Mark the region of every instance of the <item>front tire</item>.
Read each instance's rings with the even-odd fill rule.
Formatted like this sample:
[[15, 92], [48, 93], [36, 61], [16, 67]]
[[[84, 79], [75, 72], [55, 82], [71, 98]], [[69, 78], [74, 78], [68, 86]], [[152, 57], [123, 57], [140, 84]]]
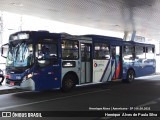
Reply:
[[62, 88], [60, 89], [64, 92], [65, 92], [69, 91], [75, 87], [75, 79], [74, 75], [70, 74], [69, 74], [65, 76], [62, 83]]
[[127, 82], [132, 83], [130, 82], [134, 81], [135, 77], [135, 72], [133, 70], [129, 70], [127, 73]]

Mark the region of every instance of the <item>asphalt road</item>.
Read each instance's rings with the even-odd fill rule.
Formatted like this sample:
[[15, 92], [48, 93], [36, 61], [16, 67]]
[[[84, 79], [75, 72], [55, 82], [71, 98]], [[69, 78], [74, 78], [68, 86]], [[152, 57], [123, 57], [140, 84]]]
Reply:
[[[113, 108], [128, 108], [133, 107], [133, 108], [137, 107], [138, 109], [141, 105], [144, 109], [149, 109], [152, 111], [160, 111], [160, 75], [155, 75], [157, 76], [153, 76], [143, 79], [145, 78], [138, 79], [134, 81], [134, 82], [130, 84], [118, 82], [111, 83], [103, 85], [95, 85], [75, 88], [75, 89], [67, 93], [63, 93], [59, 90], [39, 92], [25, 92], [8, 94], [0, 95], [0, 111], [56, 111], [93, 111], [92, 108]], [[100, 117], [96, 116], [98, 117], [62, 117], [46, 118], [44, 119], [59, 120], [109, 120], [107, 119], [116, 120], [131, 120], [133, 119], [155, 120], [159, 119], [156, 117], [150, 118], [152, 117], [143, 117], [139, 118], [127, 117]], [[27, 118], [0, 118], [0, 120], [6, 119], [8, 120], [16, 119], [14, 120], [21, 119], [29, 119]], [[36, 118], [42, 120], [45, 118]], [[36, 119], [34, 118], [29, 118], [32, 119]]]

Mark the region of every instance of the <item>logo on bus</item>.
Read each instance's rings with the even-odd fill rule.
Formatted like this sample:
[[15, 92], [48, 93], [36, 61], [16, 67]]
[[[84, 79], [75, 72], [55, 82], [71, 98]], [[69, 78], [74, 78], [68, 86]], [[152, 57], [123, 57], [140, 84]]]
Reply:
[[100, 63], [94, 63], [94, 67], [104, 67], [104, 64]]
[[97, 63], [94, 63], [94, 67], [97, 67]]

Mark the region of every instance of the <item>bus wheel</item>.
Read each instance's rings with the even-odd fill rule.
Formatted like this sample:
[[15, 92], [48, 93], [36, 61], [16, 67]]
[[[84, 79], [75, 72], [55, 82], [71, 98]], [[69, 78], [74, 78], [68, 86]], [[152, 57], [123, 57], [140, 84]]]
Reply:
[[127, 73], [127, 82], [129, 82], [129, 83], [133, 81], [135, 77], [135, 72], [133, 70], [129, 70]]
[[66, 92], [70, 90], [75, 87], [75, 81], [74, 81], [75, 79], [74, 75], [70, 74], [69, 74], [65, 76], [62, 83], [62, 87], [61, 90], [65, 92]]

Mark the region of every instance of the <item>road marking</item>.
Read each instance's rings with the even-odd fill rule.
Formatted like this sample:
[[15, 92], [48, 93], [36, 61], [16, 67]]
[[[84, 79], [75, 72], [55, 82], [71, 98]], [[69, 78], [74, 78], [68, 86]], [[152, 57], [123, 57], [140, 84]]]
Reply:
[[142, 107], [151, 105], [156, 104], [160, 102], [160, 98], [156, 98], [158, 99], [155, 99], [151, 101], [145, 103], [137, 106], [138, 107]]
[[5, 107], [1, 107], [0, 110], [1, 111], [7, 109], [9, 109], [19, 107], [30, 105], [42, 103], [52, 101], [64, 99], [74, 97], [85, 95], [95, 93], [102, 92], [110, 90], [111, 89], [104, 89], [102, 90], [89, 92], [78, 94], [68, 96], [56, 98], [52, 99], [39, 101], [27, 103], [18, 105], [9, 106]]

